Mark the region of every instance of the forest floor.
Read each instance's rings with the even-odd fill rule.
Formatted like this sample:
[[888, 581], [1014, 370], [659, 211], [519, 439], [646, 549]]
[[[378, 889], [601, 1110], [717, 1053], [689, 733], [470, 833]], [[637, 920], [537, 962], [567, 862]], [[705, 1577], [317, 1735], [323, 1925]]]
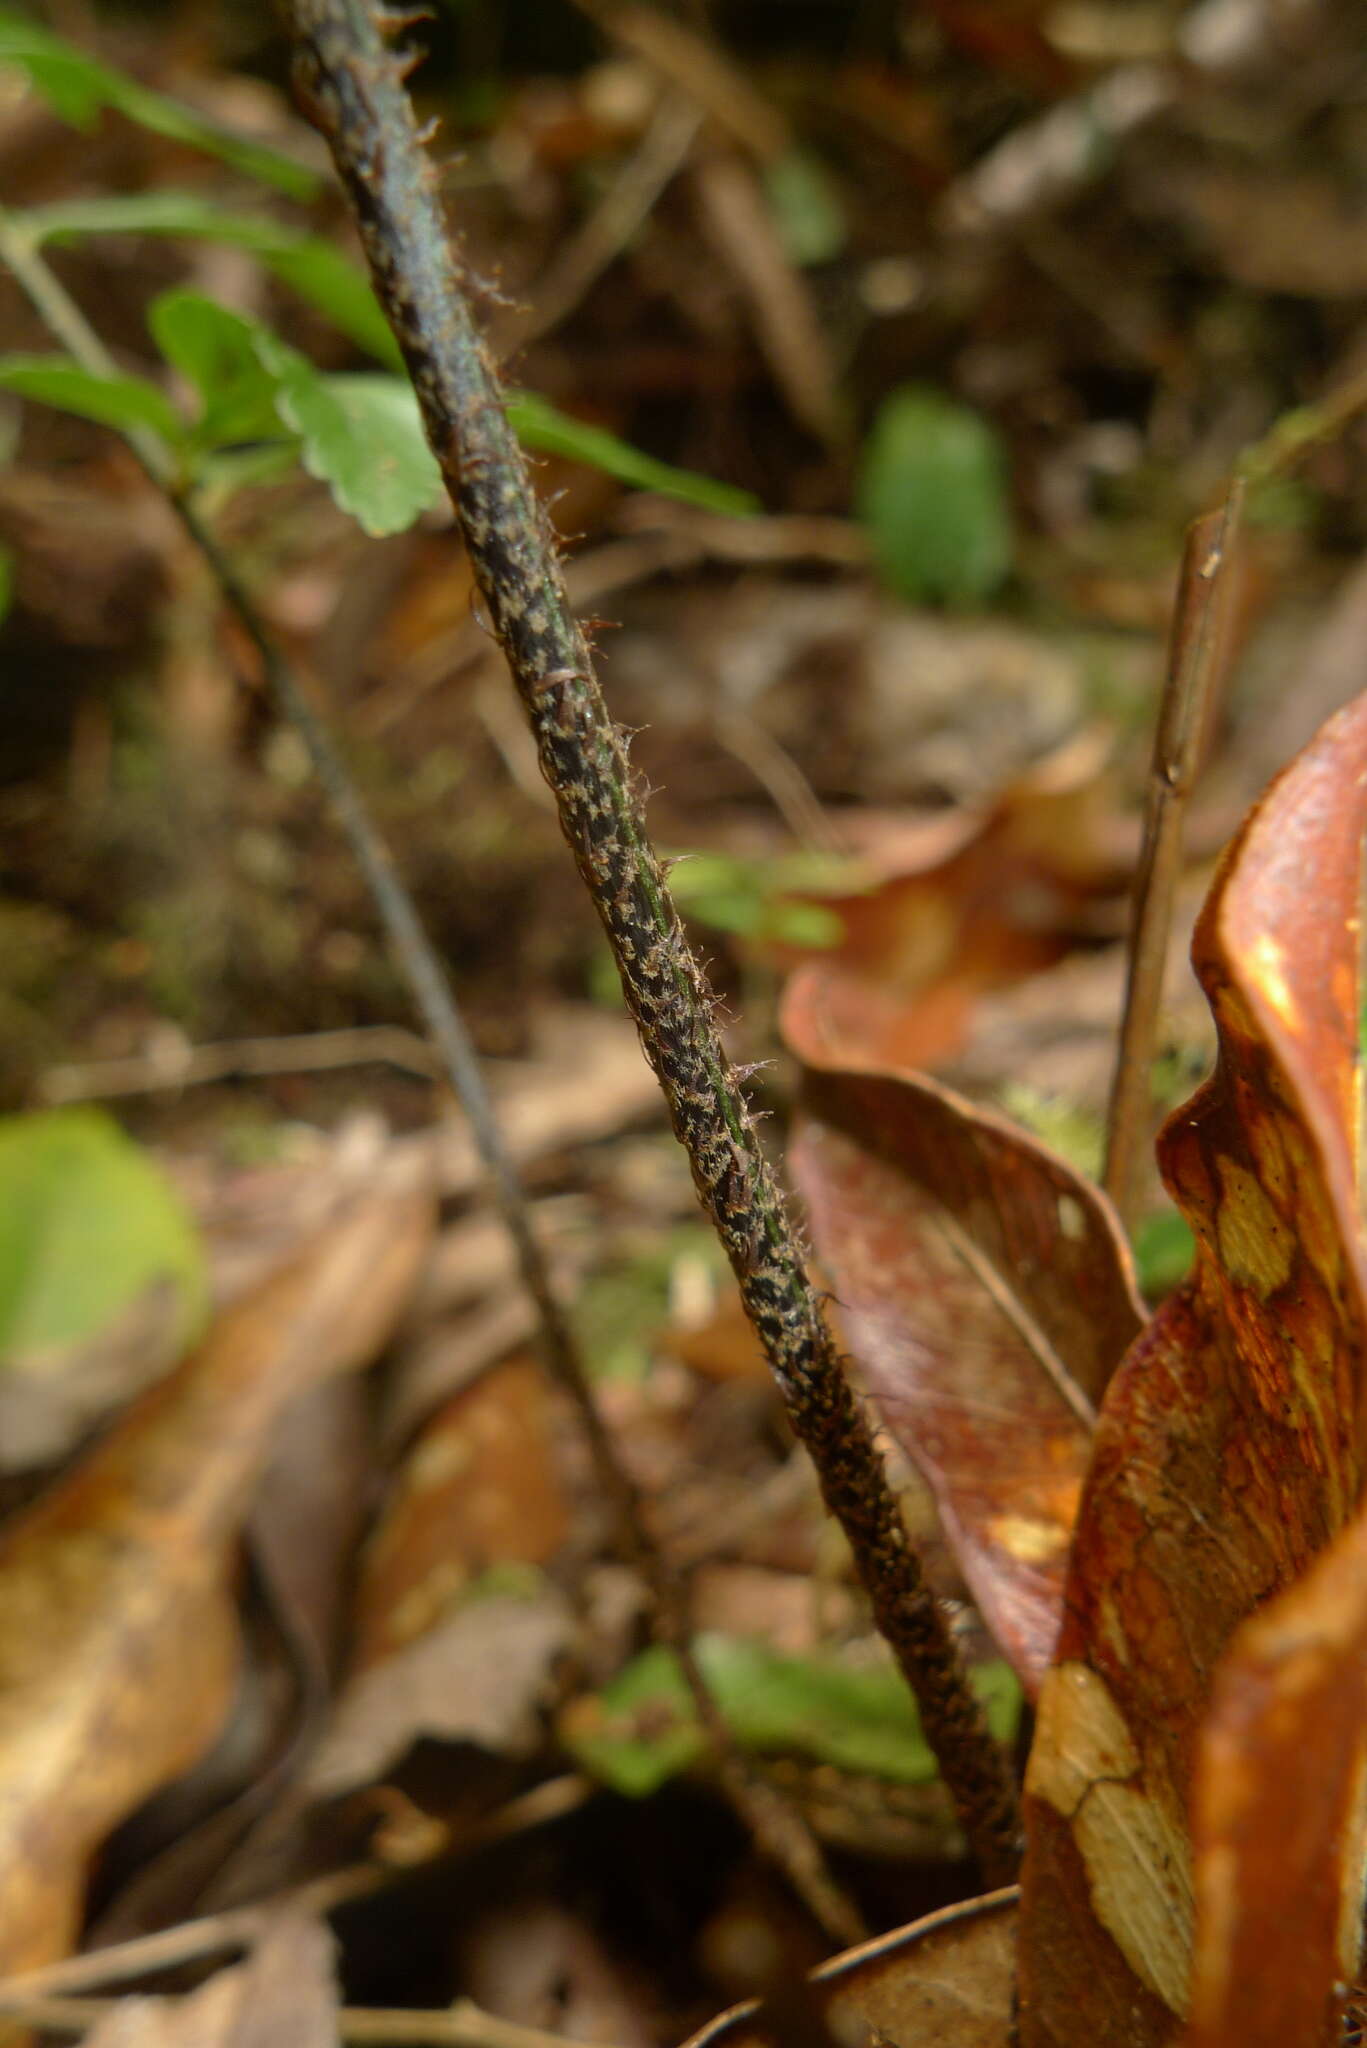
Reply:
[[[98, 1820], [72, 1820], [61, 1780], [29, 1813], [37, 1905], [0, 1960], [64, 1992], [63, 1956], [261, 1902], [329, 1900], [348, 2007], [443, 2009], [457, 1998], [521, 2027], [628, 2048], [677, 2042], [724, 2005], [834, 1946], [767, 1863], [720, 1789], [565, 1401], [537, 1365], [537, 1327], [461, 1114], [438, 1075], [353, 860], [204, 569], [115, 433], [2, 396], [0, 530], [9, 586], [0, 838], [0, 1312], [0, 1465], [11, 1532], [0, 1555], [0, 1665], [73, 1698], [99, 1761]], [[413, 78], [498, 357], [516, 384], [663, 463], [752, 495], [747, 517], [629, 486], [570, 454], [534, 458], [614, 715], [628, 730], [679, 897], [780, 1158], [796, 1086], [778, 1001], [795, 971], [820, 970], [845, 1043], [873, 1062], [924, 1069], [1098, 1173], [1125, 972], [1125, 933], [1183, 532], [1277, 421], [1367, 371], [1367, 57], [1346, 10], [1086, 5], [645, 8], [469, 4], [415, 31], [431, 54]], [[741, 1748], [803, 1815], [869, 1929], [890, 1928], [976, 1888], [951, 1809], [887, 1676], [866, 1610], [694, 1198], [446, 510], [374, 539], [299, 467], [217, 505], [214, 523], [387, 836], [472, 1028], [606, 1421], [691, 1609]], [[1354, 417], [1251, 503], [1230, 627], [1234, 657], [1193, 804], [1154, 1091], [1155, 1123], [1208, 1066], [1214, 1034], [1184, 948], [1211, 867], [1251, 800], [1367, 675], [1367, 442]], [[253, 10], [48, 8], [74, 45], [316, 174], [299, 203], [116, 110], [73, 128], [0, 51], [0, 185], [13, 212], [168, 189], [354, 246], [320, 144], [289, 102], [284, 47]], [[96, 1105], [149, 1151], [194, 1242], [160, 1269], [55, 1332], [10, 1280], [7, 1257], [115, 1258], [44, 1184], [42, 1222], [4, 1149], [36, 1114]], [[123, 367], [168, 382], [144, 326], [150, 299], [181, 286], [264, 321], [329, 372], [364, 368], [353, 345], [232, 238], [118, 231], [53, 240], [48, 260]], [[294, 1399], [261, 1420], [232, 1371], [184, 1438], [158, 1438], [145, 1401], [186, 1340], [255, 1304], [265, 1351], [295, 1335]], [[112, 1483], [169, 1574], [155, 1615], [119, 1574], [89, 1460], [119, 1417], [127, 1457]], [[6, 1572], [48, 1613], [63, 1600], [44, 1529], [105, 1544], [89, 1633], [33, 1619]], [[894, 1450], [896, 1477], [969, 1657], [996, 1668], [921, 1481]], [[344, 1253], [346, 1293], [318, 1309], [270, 1291], [282, 1263], [320, 1242]], [[1187, 1256], [1155, 1176], [1136, 1235], [1141, 1282], [1158, 1295]], [[0, 272], [0, 324], [15, 351], [53, 345], [13, 278]], [[0, 1747], [0, 1788], [34, 1780], [39, 1707]], [[316, 1369], [369, 1317], [379, 1333], [363, 1372]], [[184, 1990], [216, 1959], [207, 1938], [148, 1983]], [[183, 1482], [158, 1536], [147, 1486], [162, 1455]], [[273, 1998], [318, 1965], [301, 1931]], [[369, 1201], [374, 1243], [345, 1236]]]

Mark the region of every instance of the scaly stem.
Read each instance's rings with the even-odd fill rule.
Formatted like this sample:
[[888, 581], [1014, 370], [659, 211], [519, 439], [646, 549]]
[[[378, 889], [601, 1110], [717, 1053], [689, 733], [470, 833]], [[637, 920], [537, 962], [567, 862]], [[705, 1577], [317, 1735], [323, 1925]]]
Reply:
[[623, 741], [604, 707], [585, 638], [572, 613], [551, 541], [467, 300], [467, 286], [438, 204], [435, 178], [417, 135], [399, 60], [384, 41], [384, 18], [365, 0], [291, 0], [296, 79], [304, 104], [328, 142], [354, 210], [376, 289], [402, 349], [487, 607], [524, 704], [565, 833], [611, 943], [627, 1001], [690, 1162], [699, 1197], [728, 1253], [745, 1304], [786, 1401], [795, 1431], [814, 1459], [825, 1501], [845, 1531], [878, 1620], [920, 1702], [923, 1723], [986, 1879], [1002, 1882], [1016, 1867], [1018, 1827], [1014, 1788], [906, 1534], [868, 1423], [856, 1404], [785, 1214], [782, 1199], [714, 1025], [714, 999], [687, 943], [647, 830]]

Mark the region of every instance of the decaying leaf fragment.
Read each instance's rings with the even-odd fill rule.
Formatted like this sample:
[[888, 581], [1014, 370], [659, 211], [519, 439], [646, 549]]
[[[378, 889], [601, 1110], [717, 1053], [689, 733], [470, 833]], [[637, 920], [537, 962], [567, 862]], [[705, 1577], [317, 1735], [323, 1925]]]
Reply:
[[[1199, 1242], [1195, 1271], [1135, 1343], [1106, 1396], [1079, 1514], [1057, 1658], [1044, 1683], [1028, 1776], [1020, 1956], [1021, 2048], [1092, 2041], [1129, 2048], [1175, 2040], [1190, 2010], [1194, 1888], [1186, 1817], [1195, 1750], [1217, 1663], [1241, 1621], [1296, 1581], [1351, 1520], [1362, 1494], [1367, 1360], [1367, 1283], [1357, 1218], [1359, 881], [1367, 800], [1367, 697], [1333, 718], [1256, 807], [1226, 857], [1198, 927], [1192, 955], [1216, 1019], [1220, 1056], [1215, 1076], [1167, 1123], [1159, 1163]], [[1202, 1898], [1212, 1901], [1210, 1862], [1204, 1865]]]
[[178, 2002], [150, 1996], [121, 1998], [86, 2037], [85, 2048], [335, 2048], [339, 2039], [337, 1994], [332, 1961], [332, 1940], [324, 1925], [298, 1914], [285, 1913], [267, 1930], [244, 1963], [218, 1972], [196, 1991]]
[[1108, 1378], [1144, 1319], [1128, 1256], [1104, 1197], [1040, 1142], [925, 1078], [824, 1064], [822, 1045], [805, 1012], [791, 1001], [784, 1010], [788, 1042], [810, 1062], [790, 1164], [856, 1360], [883, 1419], [929, 1481], [968, 1583], [989, 1626], [1029, 1689], [1038, 1688], [1057, 1635], [1067, 1550], [1098, 1403]]
[[362, 1200], [292, 1262], [222, 1317], [200, 1349], [138, 1402], [68, 1477], [8, 1529], [0, 1551], [0, 1974], [35, 1968], [66, 1953], [77, 1926], [89, 1858], [108, 1832], [149, 1794], [188, 1768], [213, 1740], [230, 1700], [238, 1649], [232, 1575], [235, 1540], [286, 1404], [326, 1374], [364, 1364], [383, 1342], [412, 1288], [433, 1224], [427, 1195], [389, 1193]]
[[366, 1550], [357, 1587], [350, 1666], [322, 1742], [309, 1763], [308, 1786], [316, 1797], [332, 1797], [384, 1775], [422, 1738], [470, 1742], [505, 1755], [525, 1752], [537, 1739], [540, 1711], [553, 1694], [552, 1673], [575, 1634], [571, 1603], [543, 1572], [565, 1536], [569, 1515], [555, 1460], [551, 1399], [539, 1364], [523, 1356], [506, 1362], [440, 1406], [415, 1435]]
[[893, 2042], [911, 2048], [1011, 2048], [1013, 1980], [1018, 1891], [1013, 1887], [939, 1911], [831, 1959], [783, 1996], [786, 2009], [763, 2014], [753, 2001], [724, 2014], [691, 2038], [684, 2048], [779, 2048], [798, 2039], [836, 2043]]
[[[908, 1071], [939, 1067], [962, 1051], [977, 1003], [993, 991], [1013, 986], [1065, 956], [1087, 907], [1117, 888], [1122, 871], [1108, 824], [1114, 800], [1104, 772], [1105, 748], [1099, 734], [1083, 732], [1013, 779], [984, 811], [956, 811], [875, 834], [872, 859], [892, 869], [872, 889], [816, 899], [845, 930], [840, 946], [808, 960], [791, 981], [784, 1008], [806, 1013], [802, 1055], [810, 1058], [819, 1038], [824, 1064]], [[901, 649], [900, 675], [924, 650]], [[847, 829], [860, 838], [858, 813]]]

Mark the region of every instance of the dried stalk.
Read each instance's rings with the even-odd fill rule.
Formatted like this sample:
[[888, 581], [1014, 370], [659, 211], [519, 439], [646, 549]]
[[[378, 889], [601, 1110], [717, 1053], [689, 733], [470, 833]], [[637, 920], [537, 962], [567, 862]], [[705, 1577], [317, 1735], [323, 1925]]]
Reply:
[[[342, 2008], [336, 2013], [336, 2038], [348, 2048], [574, 2048], [569, 2038], [485, 2012], [467, 2000], [443, 2010]], [[133, 2015], [175, 2013], [184, 2000], [165, 1998], [82, 1998], [2, 1993], [0, 2011], [35, 2032], [61, 2036], [86, 2035], [92, 2028], [121, 2014]], [[259, 2014], [262, 2030], [270, 2030], [271, 2014]]]
[[[672, 1571], [652, 1536], [637, 1492], [598, 1409], [577, 1339], [558, 1299], [516, 1166], [503, 1138], [473, 1042], [414, 902], [326, 726], [318, 717], [239, 577], [177, 476], [172, 460], [157, 435], [133, 425], [124, 435], [149, 477], [159, 488], [213, 575], [221, 596], [248, 638], [273, 697], [301, 736], [379, 913], [393, 956], [467, 1117], [515, 1253], [522, 1282], [537, 1311], [545, 1363], [576, 1409], [587, 1441], [598, 1485], [614, 1516], [622, 1545], [649, 1589], [655, 1635], [674, 1650], [726, 1793], [765, 1854], [782, 1870], [816, 1921], [836, 1943], [858, 1942], [868, 1932], [853, 1901], [834, 1879], [820, 1846], [796, 1806], [754, 1774], [738, 1752], [693, 1650], [687, 1585]], [[116, 368], [100, 338], [24, 234], [20, 222], [0, 208], [0, 253], [55, 336], [89, 370], [109, 376]]]
[[1125, 1003], [1107, 1119], [1107, 1148], [1103, 1182], [1123, 1224], [1132, 1229], [1141, 1197], [1141, 1168], [1150, 1155], [1151, 1078], [1175, 896], [1180, 876], [1186, 812], [1193, 789], [1226, 656], [1231, 562], [1242, 515], [1244, 485], [1235, 481], [1222, 508], [1193, 522], [1186, 537], [1170, 639], [1168, 669], [1155, 737], [1142, 849], [1135, 884]]
[[377, 292], [401, 345], [485, 601], [531, 723], [543, 772], [556, 797], [562, 826], [612, 945], [627, 1002], [689, 1158], [700, 1199], [722, 1241], [798, 1434], [816, 1464], [824, 1498], [845, 1531], [878, 1620], [918, 1698], [926, 1732], [988, 1882], [1004, 1882], [1018, 1861], [1015, 1790], [910, 1544], [867, 1422], [852, 1396], [747, 1107], [713, 1022], [714, 999], [687, 944], [647, 831], [622, 739], [604, 707], [585, 638], [571, 610], [547, 526], [501, 403], [499, 388], [467, 304], [467, 286], [438, 205], [435, 176], [422, 150], [403, 82], [403, 65], [384, 40], [384, 17], [364, 0], [290, 0], [297, 85], [309, 114], [328, 140], [356, 217]]

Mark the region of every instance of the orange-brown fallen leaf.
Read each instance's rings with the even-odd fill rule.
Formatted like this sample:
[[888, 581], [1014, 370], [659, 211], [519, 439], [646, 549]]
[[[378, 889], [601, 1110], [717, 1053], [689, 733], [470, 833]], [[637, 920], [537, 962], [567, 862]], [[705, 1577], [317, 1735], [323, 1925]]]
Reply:
[[356, 1603], [352, 1668], [355, 1673], [392, 1657], [442, 1621], [461, 1601], [477, 1578], [492, 1566], [509, 1563], [547, 1564], [568, 1531], [568, 1509], [553, 1455], [550, 1394], [545, 1373], [536, 1361], [525, 1357], [506, 1362], [439, 1408], [420, 1429], [397, 1475], [389, 1501], [367, 1547]]
[[232, 1580], [235, 1542], [279, 1419], [290, 1400], [329, 1373], [360, 1366], [382, 1345], [411, 1289], [432, 1231], [432, 1206], [425, 1193], [369, 1196], [314, 1241], [306, 1251], [222, 1317], [200, 1349], [136, 1404], [54, 1490], [13, 1523], [0, 1544], [0, 1973], [32, 1969], [68, 1952], [78, 1925], [89, 1858], [112, 1828], [154, 1790], [186, 1770], [215, 1738], [231, 1697], [238, 1647]]
[[923, 849], [869, 892], [819, 899], [844, 924], [844, 941], [799, 969], [785, 999], [785, 1033], [800, 1012], [804, 1057], [821, 1050], [821, 1063], [911, 1070], [941, 1065], [963, 1048], [978, 998], [1035, 974], [1065, 954], [1092, 903], [1115, 888], [1119, 872], [1117, 838], [1108, 821], [1109, 796], [1094, 735], [1084, 735], [1016, 779], [984, 814], [962, 813], [919, 835]]
[[1239, 1629], [1217, 1673], [1212, 1708], [1201, 1736], [1193, 1794], [1196, 1939], [1189, 2048], [1338, 2048], [1347, 1987], [1358, 1974], [1367, 1829], [1367, 1514], [1360, 1513], [1305, 1578]]
[[1186, 1816], [1195, 1750], [1217, 1663], [1241, 1621], [1300, 1577], [1353, 1516], [1362, 1495], [1367, 1362], [1367, 1280], [1357, 1210], [1360, 871], [1367, 806], [1367, 697], [1335, 717], [1270, 790], [1228, 852], [1197, 930], [1193, 956], [1216, 1018], [1220, 1052], [1216, 1076], [1164, 1127], [1159, 1161], [1199, 1243], [1193, 1278], [1163, 1305], [1114, 1378], [1102, 1411], [1073, 1546], [1057, 1660], [1044, 1681], [1028, 1777], [1020, 1959], [1022, 2048], [1059, 2048], [1086, 2040], [1142, 2048], [1176, 2039], [1190, 2010], [1194, 1884]]

